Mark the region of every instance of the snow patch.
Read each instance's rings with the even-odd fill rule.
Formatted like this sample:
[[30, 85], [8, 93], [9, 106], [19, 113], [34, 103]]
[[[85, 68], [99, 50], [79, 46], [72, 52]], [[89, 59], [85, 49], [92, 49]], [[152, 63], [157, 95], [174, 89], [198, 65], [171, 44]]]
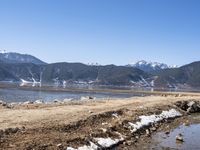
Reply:
[[32, 81], [28, 81], [23, 79], [19, 79], [21, 80], [20, 86], [30, 85], [34, 86], [33, 87], [37, 85], [41, 85], [41, 82], [37, 82], [32, 76], [33, 83]]
[[140, 76], [140, 77], [143, 83], [144, 82], [148, 87], [149, 85], [149, 83], [142, 77], [144, 76]]
[[140, 116], [139, 119], [141, 120], [135, 123], [136, 124], [129, 122], [129, 124], [131, 128], [131, 132], [135, 132], [140, 129], [146, 126], [148, 126], [154, 123], [161, 121], [165, 119], [173, 118], [177, 117], [182, 116], [182, 114], [174, 109], [172, 109], [168, 111], [163, 111], [160, 115], [156, 115], [144, 116]]
[[179, 66], [175, 65], [168, 65], [163, 63], [148, 61], [142, 60], [140, 61], [136, 61], [138, 62], [128, 64], [128, 66], [137, 67], [148, 66], [152, 67], [153, 70], [156, 70], [156, 68], [166, 69], [169, 68], [176, 68]]
[[[124, 140], [122, 137], [119, 139], [114, 139], [114, 140], [110, 138], [94, 138], [94, 142], [95, 141], [97, 142], [99, 146], [98, 146], [92, 142], [91, 141], [89, 146], [85, 145], [81, 147], [79, 147], [76, 149], [71, 147], [67, 147], [67, 149], [65, 150], [96, 150], [104, 148], [109, 148], [115, 145]], [[120, 134], [119, 134], [120, 136], [122, 135]]]
[[121, 141], [123, 141], [122, 137], [121, 139], [114, 139], [114, 140], [110, 138], [94, 138], [94, 139], [98, 144], [104, 148], [108, 148], [112, 147], [112, 146], [117, 144]]
[[20, 79], [22, 83], [32, 83], [32, 82], [22, 79]]
[[76, 149], [75, 149], [71, 147], [67, 147], [67, 149], [65, 150], [97, 150], [98, 148], [99, 147], [92, 142], [91, 141], [89, 146], [87, 146], [85, 145]]
[[0, 53], [3, 54], [7, 53], [6, 50], [0, 50]]
[[33, 103], [38, 104], [42, 104], [45, 103], [41, 100], [37, 100]]

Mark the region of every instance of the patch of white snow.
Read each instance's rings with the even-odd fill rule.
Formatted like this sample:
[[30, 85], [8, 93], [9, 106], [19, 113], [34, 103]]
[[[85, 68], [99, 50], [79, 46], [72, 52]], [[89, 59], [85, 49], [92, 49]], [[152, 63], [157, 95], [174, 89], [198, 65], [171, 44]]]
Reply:
[[65, 150], [97, 150], [98, 148], [98, 146], [92, 142], [91, 141], [89, 146], [87, 146], [85, 145], [76, 149], [71, 147], [67, 147], [67, 149]]
[[163, 111], [160, 115], [156, 115], [144, 116], [140, 116], [139, 119], [141, 120], [135, 123], [133, 123], [129, 122], [129, 124], [132, 130], [131, 131], [131, 132], [135, 132], [140, 129], [146, 126], [148, 126], [152, 124], [163, 120], [164, 119], [174, 118], [177, 117], [182, 116], [182, 114], [174, 109], [172, 109], [168, 111]]
[[110, 138], [94, 138], [94, 139], [98, 144], [104, 148], [109, 148], [113, 146], [114, 145], [115, 145], [124, 140], [123, 138], [119, 139], [114, 139], [114, 140]]

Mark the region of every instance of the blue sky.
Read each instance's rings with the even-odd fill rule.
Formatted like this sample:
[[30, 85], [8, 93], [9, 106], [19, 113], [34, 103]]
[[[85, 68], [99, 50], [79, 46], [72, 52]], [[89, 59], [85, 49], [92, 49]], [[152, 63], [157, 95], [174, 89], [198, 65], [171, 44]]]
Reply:
[[86, 63], [93, 62], [97, 62], [101, 64], [113, 64], [122, 65], [142, 59], [149, 61], [155, 61], [180, 65], [200, 60], [200, 0], [0, 0], [0, 49], [5, 49], [9, 51], [32, 54], [47, 62], [81, 62]]

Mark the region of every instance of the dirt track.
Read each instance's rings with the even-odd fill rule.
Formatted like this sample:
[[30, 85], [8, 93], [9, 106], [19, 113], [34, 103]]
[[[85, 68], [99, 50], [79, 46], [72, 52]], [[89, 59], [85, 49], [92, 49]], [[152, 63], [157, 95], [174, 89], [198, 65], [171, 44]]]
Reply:
[[[106, 128], [110, 129], [115, 128], [114, 130], [120, 130], [122, 133], [127, 131], [121, 130], [118, 126], [127, 120], [134, 120], [138, 115], [145, 114], [149, 114], [161, 111], [162, 110], [166, 110], [172, 107], [174, 102], [181, 100], [200, 100], [200, 96], [187, 96], [179, 97], [169, 96], [165, 97], [159, 96], [150, 96], [146, 97], [135, 97], [126, 99], [116, 100], [93, 101], [75, 102], [71, 102], [66, 104], [38, 105], [31, 105], [17, 106], [11, 109], [5, 108], [0, 108], [0, 129], [4, 129], [17, 127], [21, 128], [19, 132], [12, 134], [8, 133], [7, 135], [0, 138], [0, 149], [62, 149], [68, 146], [72, 146], [76, 147], [85, 144], [86, 139], [90, 137], [90, 135], [95, 136], [101, 136], [105, 137], [109, 136], [114, 137], [116, 136], [114, 134], [110, 133], [103, 134], [99, 129]], [[114, 113], [118, 113], [121, 117], [116, 118], [111, 115]], [[105, 122], [110, 124], [103, 125]], [[60, 147], [57, 145], [59, 144], [63, 145]]]

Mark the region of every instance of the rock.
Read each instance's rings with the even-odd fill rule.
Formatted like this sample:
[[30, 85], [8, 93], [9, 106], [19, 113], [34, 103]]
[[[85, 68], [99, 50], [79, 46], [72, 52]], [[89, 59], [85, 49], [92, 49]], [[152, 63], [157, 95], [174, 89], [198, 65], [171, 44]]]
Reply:
[[157, 130], [156, 127], [152, 127], [151, 130], [152, 131], [156, 131]]
[[1, 105], [5, 107], [6, 105], [7, 107], [7, 103], [6, 102], [1, 104]]
[[170, 132], [169, 130], [164, 133], [167, 134], [167, 135], [171, 133]]
[[182, 124], [185, 126], [189, 126], [190, 124], [190, 122], [191, 121], [187, 120]]
[[195, 103], [194, 101], [190, 101], [187, 105], [189, 106], [187, 107], [191, 107], [196, 104]]
[[0, 105], [7, 108], [12, 108], [11, 105], [1, 100], [0, 101]]
[[146, 135], [149, 136], [150, 136], [150, 130], [148, 129], [146, 129]]
[[89, 96], [88, 99], [95, 99], [93, 97]]
[[81, 99], [82, 100], [92, 100], [96, 98], [89, 96], [84, 96], [86, 97], [82, 96]]
[[106, 122], [104, 123], [103, 121], [102, 125], [108, 125], [108, 123]]
[[139, 136], [135, 136], [136, 139], [139, 139]]
[[185, 101], [177, 101], [175, 104], [176, 106], [185, 111], [188, 109], [188, 105], [186, 104], [189, 102]]
[[19, 130], [19, 128], [15, 127], [17, 128], [8, 128], [4, 130], [4, 133], [8, 135], [9, 134], [13, 134], [18, 132]]
[[188, 103], [189, 108], [191, 112], [189, 113], [195, 112], [199, 112], [200, 111], [200, 107], [198, 106], [197, 102], [192, 101]]
[[200, 111], [200, 108], [197, 103], [192, 101], [193, 102], [188, 103], [189, 108], [187, 110], [188, 113], [195, 113]]
[[0, 137], [3, 135], [4, 131], [2, 130], [0, 130]]
[[23, 105], [32, 104], [34, 103], [30, 101], [25, 101], [27, 102], [23, 102]]
[[184, 142], [183, 137], [183, 135], [182, 134], [178, 134], [176, 137], [176, 140], [180, 142]]
[[102, 133], [106, 133], [107, 131], [107, 129], [103, 128], [100, 129], [104, 132]]
[[155, 123], [154, 125], [157, 129], [159, 127], [159, 123]]
[[200, 107], [196, 101], [188, 101], [190, 102], [186, 101], [179, 101], [175, 103], [176, 106], [183, 110], [189, 112], [187, 113], [191, 113], [200, 112]]
[[0, 100], [0, 104], [4, 103], [4, 101]]
[[13, 107], [9, 104], [6, 104], [5, 107], [11, 109]]
[[112, 116], [116, 118], [120, 118], [119, 117], [117, 113], [113, 113]]
[[132, 145], [132, 141], [128, 141], [127, 140], [126, 145], [131, 146]]
[[22, 130], [25, 130], [26, 129], [25, 126], [22, 126]]
[[189, 107], [187, 110], [188, 113], [194, 113], [196, 111], [192, 108], [194, 107]]
[[61, 102], [60, 101], [56, 99], [52, 102], [57, 103]]
[[60, 149], [63, 149], [63, 145], [61, 143], [56, 146]]
[[90, 114], [94, 112], [89, 110], [88, 112], [89, 112]]

